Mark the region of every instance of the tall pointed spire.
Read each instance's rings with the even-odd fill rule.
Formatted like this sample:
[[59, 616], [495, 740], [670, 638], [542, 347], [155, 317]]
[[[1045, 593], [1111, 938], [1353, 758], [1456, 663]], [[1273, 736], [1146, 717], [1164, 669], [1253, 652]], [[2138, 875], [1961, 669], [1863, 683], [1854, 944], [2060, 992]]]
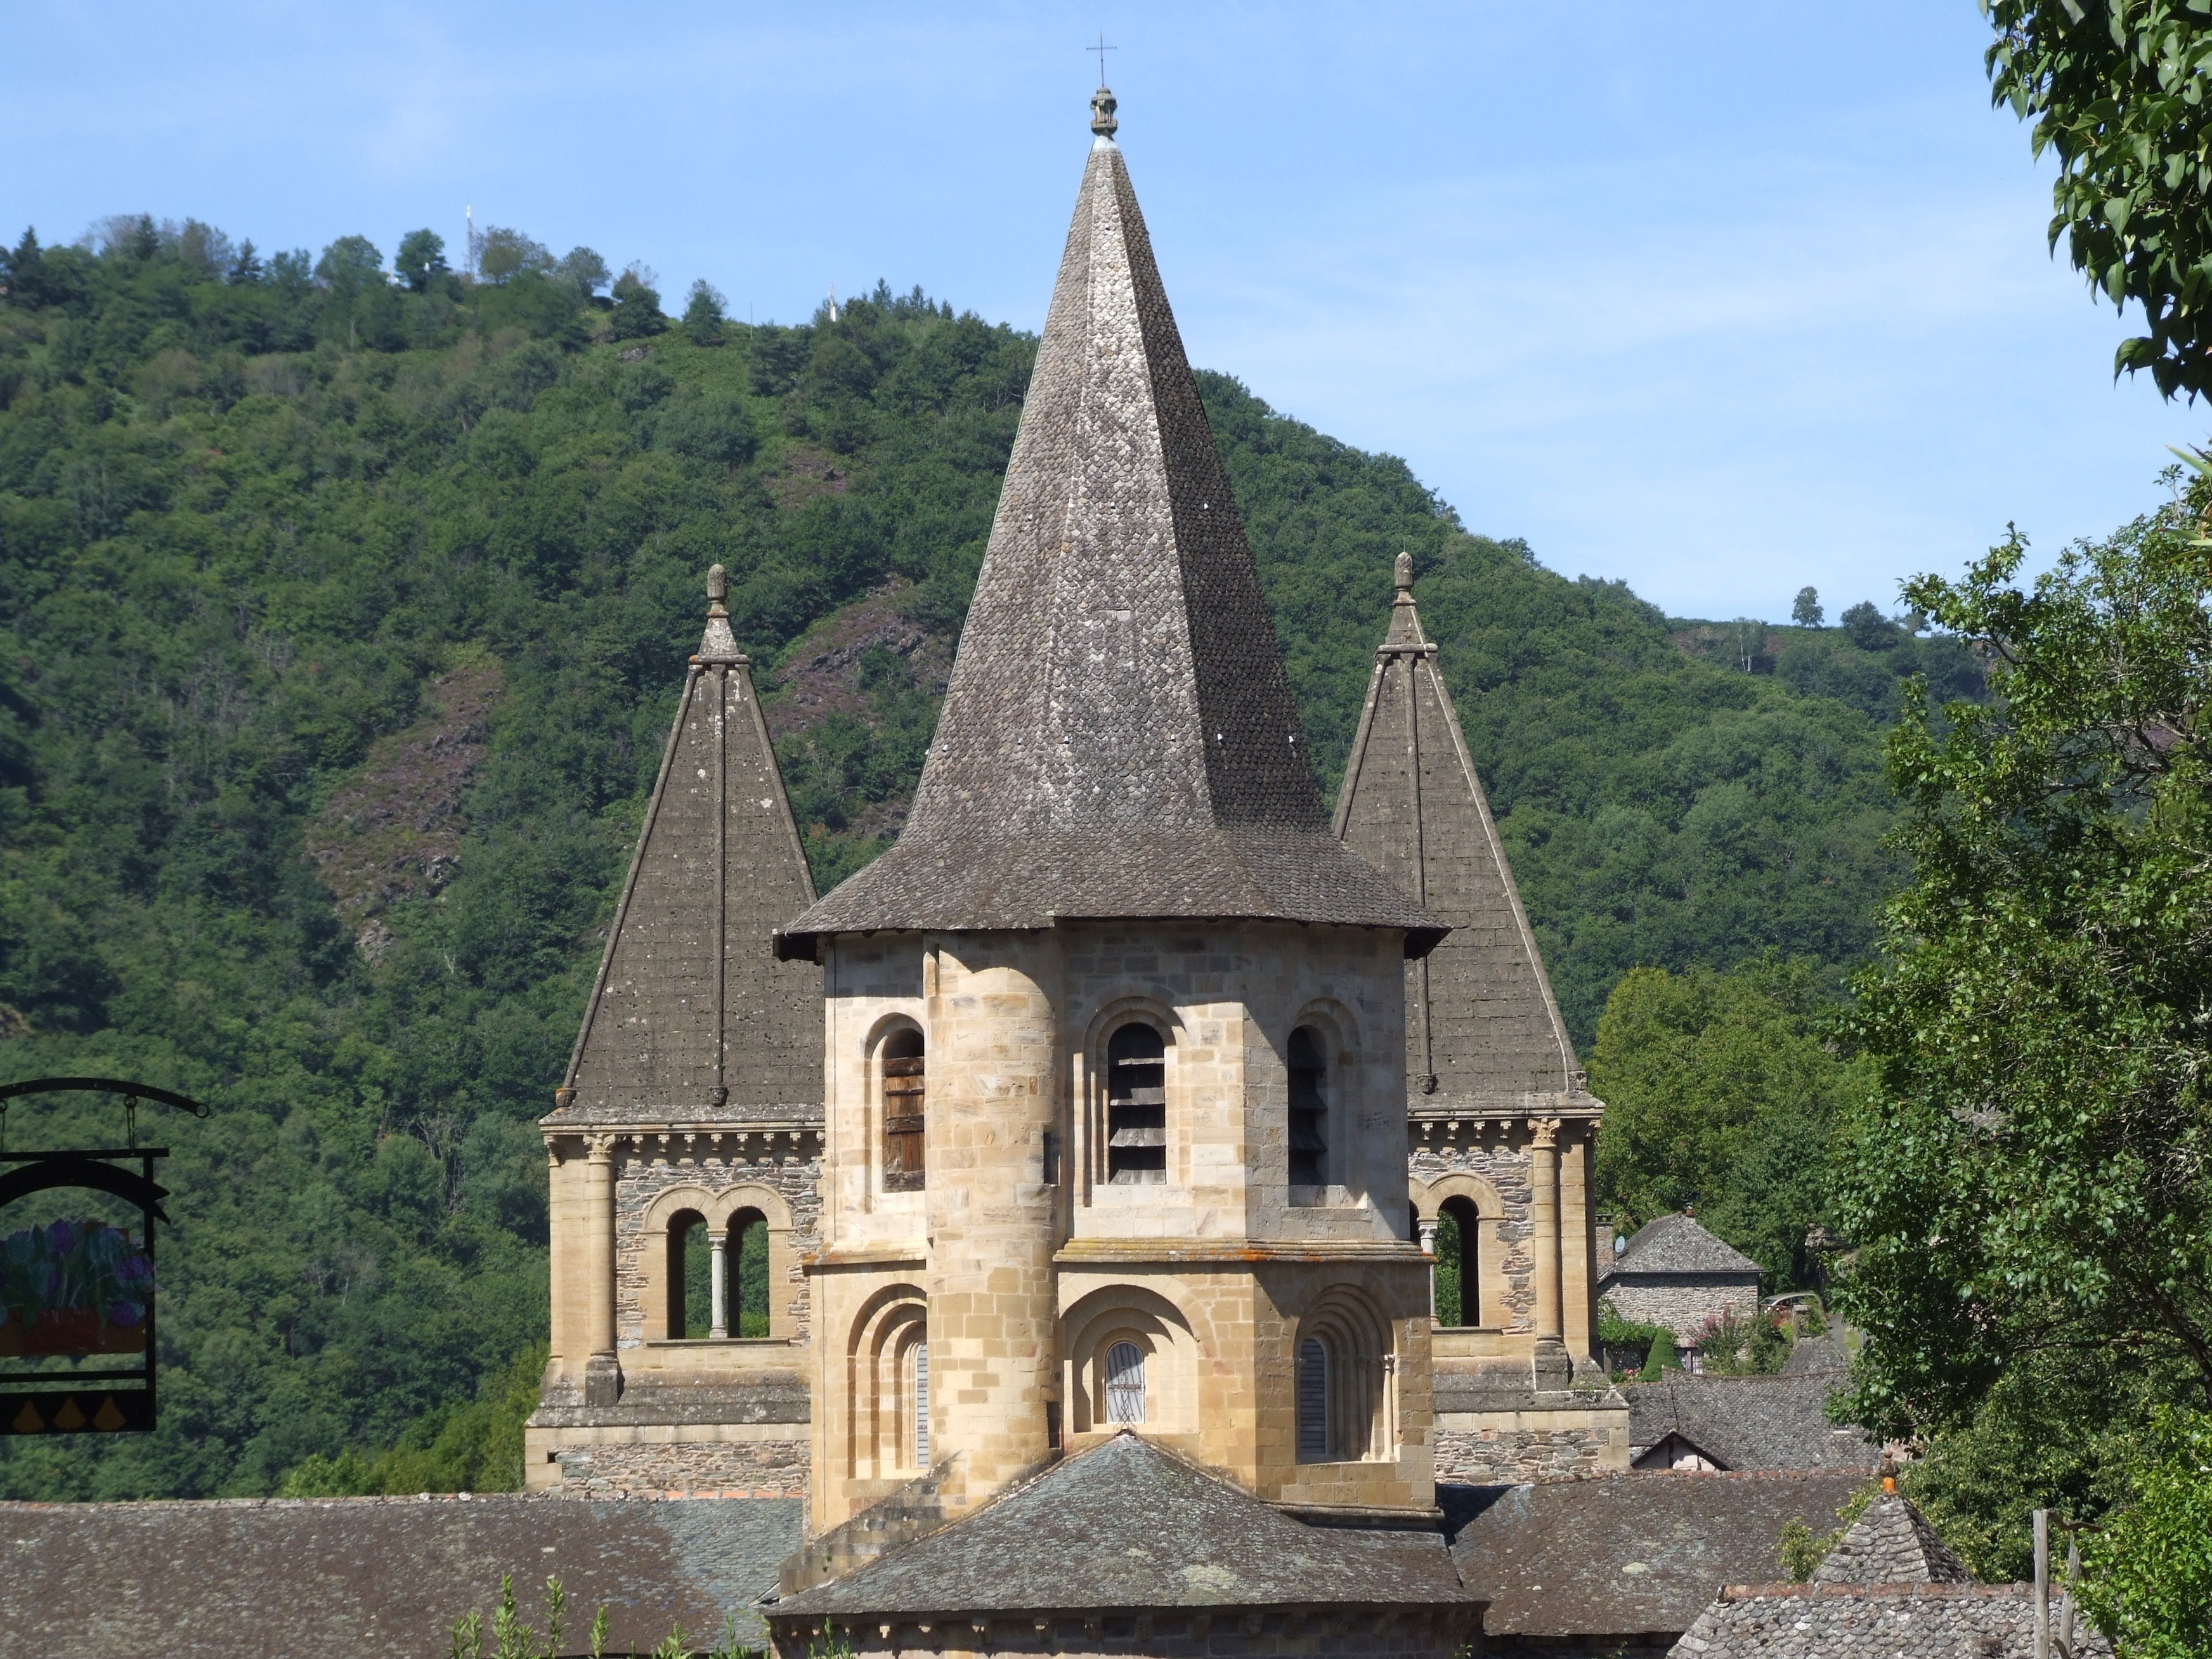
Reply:
[[707, 618], [698, 653], [692, 659], [640, 839], [552, 1122], [701, 1121], [762, 1106], [817, 1109], [823, 1097], [819, 974], [805, 965], [777, 962], [771, 948], [771, 929], [815, 895], [754, 688], [728, 622], [726, 572], [717, 564], [708, 571]]
[[906, 827], [896, 846], [790, 925], [778, 948], [809, 955], [817, 934], [890, 929], [1002, 929], [1048, 927], [1055, 918], [1268, 918], [1404, 929], [1417, 955], [1440, 934], [1433, 921], [1332, 838], [1251, 556], [1116, 142], [1114, 98], [1102, 88], [1093, 101], [1093, 142], [983, 566], [933, 743]]
[[1528, 1094], [1580, 1093], [1575, 1055], [1448, 691], [1436, 665], [1437, 647], [1425, 638], [1413, 595], [1413, 558], [1401, 552], [1395, 562], [1396, 594], [1340, 796], [1335, 828], [1344, 842], [1453, 931], [1433, 953], [1407, 969], [1407, 1024], [1408, 1092], [1504, 1105]]

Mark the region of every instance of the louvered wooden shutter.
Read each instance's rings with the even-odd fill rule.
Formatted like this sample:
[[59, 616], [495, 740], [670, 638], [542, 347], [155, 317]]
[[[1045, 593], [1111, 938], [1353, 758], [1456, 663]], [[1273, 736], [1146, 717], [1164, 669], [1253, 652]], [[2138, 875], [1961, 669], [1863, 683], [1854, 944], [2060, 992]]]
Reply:
[[884, 1189], [888, 1191], [917, 1191], [924, 1187], [924, 1135], [926, 1097], [925, 1058], [918, 1056], [886, 1059], [884, 1063], [885, 1124], [884, 1151]]

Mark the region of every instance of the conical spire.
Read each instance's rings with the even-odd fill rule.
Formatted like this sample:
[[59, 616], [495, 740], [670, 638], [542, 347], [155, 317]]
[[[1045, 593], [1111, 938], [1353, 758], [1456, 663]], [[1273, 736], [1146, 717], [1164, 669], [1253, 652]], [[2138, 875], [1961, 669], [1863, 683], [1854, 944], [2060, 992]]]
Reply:
[[726, 574], [719, 564], [708, 571], [707, 620], [698, 653], [692, 657], [667, 747], [598, 977], [551, 1122], [705, 1121], [773, 1107], [817, 1109], [823, 1098], [820, 975], [811, 965], [777, 962], [770, 941], [774, 926], [815, 896], [752, 683], [727, 621]]
[[1885, 1494], [1876, 1498], [1840, 1539], [1814, 1573], [1812, 1583], [1826, 1584], [1965, 1583], [1973, 1580], [1965, 1563], [1935, 1532], [1911, 1502], [1893, 1491], [1893, 1478], [1885, 1479]]
[[1403, 553], [1396, 560], [1396, 594], [1340, 796], [1335, 828], [1345, 842], [1453, 931], [1432, 954], [1407, 968], [1407, 1088], [1445, 1100], [1510, 1105], [1524, 1095], [1579, 1092], [1575, 1057], [1450, 698], [1435, 664], [1437, 647], [1425, 640], [1413, 598], [1413, 559]]
[[1072, 918], [1267, 918], [1404, 928], [1416, 953], [1438, 935], [1432, 920], [1335, 842], [1310, 772], [1279, 646], [1113, 129], [1111, 94], [1094, 106], [1094, 139], [983, 566], [929, 757], [905, 830], [892, 849], [791, 924], [779, 948], [808, 955], [817, 934], [875, 930], [1030, 928]]

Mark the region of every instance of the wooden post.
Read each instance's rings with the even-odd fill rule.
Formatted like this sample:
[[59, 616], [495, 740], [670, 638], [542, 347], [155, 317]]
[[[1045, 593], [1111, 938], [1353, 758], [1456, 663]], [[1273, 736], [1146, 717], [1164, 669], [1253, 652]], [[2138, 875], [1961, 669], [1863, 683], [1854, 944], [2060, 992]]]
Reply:
[[2050, 1628], [2048, 1534], [2048, 1510], [2039, 1507], [2033, 1513], [2034, 1607], [2034, 1659], [2050, 1659]]

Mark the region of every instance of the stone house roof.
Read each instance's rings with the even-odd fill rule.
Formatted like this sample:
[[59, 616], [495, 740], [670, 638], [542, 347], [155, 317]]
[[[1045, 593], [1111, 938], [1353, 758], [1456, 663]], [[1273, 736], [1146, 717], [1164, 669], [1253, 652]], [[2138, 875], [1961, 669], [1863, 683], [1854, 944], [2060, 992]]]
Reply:
[[1876, 1499], [1835, 1545], [1813, 1576], [1814, 1583], [1899, 1584], [1923, 1583], [1964, 1583], [1973, 1580], [1965, 1563], [1940, 1538], [1910, 1500], [1892, 1492]]
[[1576, 1057], [1448, 690], [1437, 668], [1436, 646], [1425, 641], [1413, 599], [1411, 556], [1397, 557], [1397, 593], [1347, 764], [1334, 817], [1337, 836], [1452, 932], [1407, 975], [1407, 1087], [1417, 1103], [1479, 1109], [1484, 1104], [1513, 1104], [1530, 1093], [1571, 1095], [1583, 1092]]
[[1629, 1239], [1626, 1249], [1602, 1267], [1601, 1291], [1605, 1282], [1643, 1275], [1717, 1275], [1732, 1280], [1747, 1277], [1755, 1283], [1760, 1271], [1758, 1264], [1711, 1233], [1686, 1214], [1664, 1215], [1645, 1224]]
[[1335, 839], [1310, 766], [1279, 647], [1119, 147], [1103, 132], [1091, 152], [988, 544], [932, 745], [905, 827], [891, 848], [786, 926], [777, 949], [811, 958], [819, 935], [878, 930], [1041, 928], [1081, 918], [1268, 919], [1404, 930], [1411, 956], [1428, 951], [1444, 928]]
[[1776, 1578], [1784, 1571], [1777, 1547], [1783, 1526], [1794, 1516], [1818, 1531], [1829, 1530], [1861, 1479], [1844, 1472], [1727, 1474], [1654, 1472], [1616, 1474], [1508, 1488], [1459, 1532], [1451, 1553], [1470, 1593], [1490, 1602], [1484, 1626], [1488, 1635], [1548, 1638], [1675, 1635], [1688, 1629], [1723, 1583]]
[[[2035, 1659], [2033, 1586], [1930, 1583], [1880, 1585], [1854, 1583], [1729, 1587], [1703, 1612], [1670, 1651], [1673, 1659], [1832, 1659], [1838, 1655], [1867, 1654], [1893, 1659]], [[2109, 1656], [2110, 1645], [2090, 1627], [2079, 1624], [2075, 1638], [2075, 1655]]]
[[543, 1587], [548, 1574], [559, 1576], [569, 1597], [564, 1653], [582, 1653], [594, 1609], [609, 1607], [611, 1652], [650, 1652], [675, 1626], [719, 1634], [733, 1612], [744, 1640], [763, 1643], [766, 1629], [749, 1610], [801, 1536], [804, 1504], [790, 1500], [713, 1499], [594, 1501], [495, 1495], [464, 1498], [217, 1500], [66, 1504], [0, 1504], [0, 1548], [9, 1565], [0, 1579], [0, 1623], [9, 1651], [82, 1659], [271, 1659], [307, 1653], [446, 1654], [453, 1621], [474, 1609], [489, 1626], [503, 1574], [513, 1574], [522, 1612], [542, 1628]]
[[727, 624], [724, 571], [718, 564], [709, 572], [708, 621], [698, 653], [692, 657], [640, 837], [566, 1077], [544, 1126], [819, 1121], [823, 1095], [820, 969], [776, 959], [772, 930], [815, 896], [750, 671]]
[[1017, 1484], [971, 1513], [836, 1578], [768, 1605], [763, 1611], [775, 1626], [827, 1617], [841, 1620], [1014, 1613], [1441, 1606], [1474, 1611], [1478, 1600], [1461, 1583], [1442, 1536], [1433, 1532], [1361, 1532], [1309, 1525], [1134, 1434], [1124, 1433]]
[[1881, 1450], [1857, 1429], [1830, 1423], [1826, 1412], [1827, 1400], [1841, 1379], [1838, 1372], [1741, 1376], [1698, 1375], [1668, 1369], [1656, 1381], [1624, 1385], [1631, 1409], [1630, 1441], [1636, 1455], [1675, 1434], [1723, 1471], [1788, 1469], [1859, 1471], [1861, 1480], [1880, 1467]]

